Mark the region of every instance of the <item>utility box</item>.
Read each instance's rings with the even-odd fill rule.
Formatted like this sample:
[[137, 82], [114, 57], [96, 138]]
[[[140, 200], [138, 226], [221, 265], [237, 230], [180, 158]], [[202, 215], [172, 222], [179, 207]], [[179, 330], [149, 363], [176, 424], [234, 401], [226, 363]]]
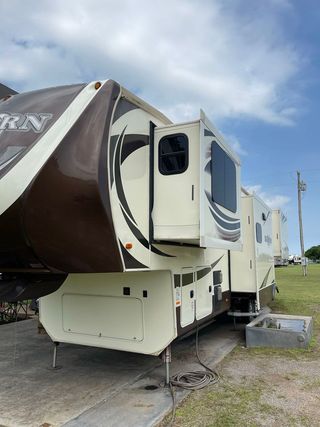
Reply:
[[312, 337], [313, 323], [312, 317], [306, 316], [285, 315], [277, 314], [264, 314], [259, 316], [246, 326], [246, 347], [262, 347], [285, 348], [306, 348], [309, 344]]

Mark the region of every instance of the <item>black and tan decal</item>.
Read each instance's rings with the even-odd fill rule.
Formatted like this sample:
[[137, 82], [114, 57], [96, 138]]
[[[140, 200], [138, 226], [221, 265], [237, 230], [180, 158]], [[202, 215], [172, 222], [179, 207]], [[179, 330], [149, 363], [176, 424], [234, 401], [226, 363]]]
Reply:
[[121, 152], [121, 164], [124, 162], [127, 157], [137, 150], [145, 146], [149, 145], [149, 136], [147, 135], [135, 134], [126, 134], [124, 137]]
[[149, 268], [145, 265], [141, 263], [135, 258], [132, 255], [123, 245], [121, 241], [119, 239], [119, 242], [121, 250], [125, 264], [126, 268], [133, 269], [146, 269]]
[[196, 279], [199, 280], [201, 279], [211, 272], [212, 269], [209, 267], [205, 267], [207, 268], [204, 268], [196, 272]]
[[211, 269], [213, 269], [224, 256], [223, 254], [219, 259], [218, 257], [218, 261], [217, 259], [214, 263], [211, 264]]
[[174, 274], [174, 286], [175, 288], [180, 287], [181, 279], [180, 275], [176, 274]]
[[237, 241], [240, 236], [240, 221], [238, 218], [234, 218], [230, 217], [223, 213], [211, 199], [210, 195], [207, 190], [205, 193], [209, 204], [209, 208], [210, 212], [214, 219], [217, 227], [221, 236], [226, 240], [231, 241]]
[[[111, 184], [114, 182], [119, 200], [122, 213], [125, 220], [132, 233], [141, 244], [147, 249], [160, 256], [169, 257], [176, 257], [162, 251], [150, 243], [143, 235], [139, 229], [136, 221], [129, 207], [125, 194], [121, 177], [121, 172], [120, 168], [125, 159], [137, 150], [149, 144], [149, 135], [133, 134], [125, 134], [126, 127], [122, 130], [121, 135], [115, 135], [111, 137], [110, 158]], [[130, 253], [130, 263], [131, 267], [125, 262], [127, 268], [147, 268], [137, 260], [135, 266], [132, 266], [135, 258]], [[129, 257], [124, 257], [124, 260], [129, 259]]]
[[170, 257], [174, 258], [176, 257], [175, 255], [171, 255], [164, 252], [160, 250], [153, 245], [151, 243], [150, 247], [152, 252], [158, 255], [165, 257]]
[[227, 215], [222, 212], [218, 207], [216, 203], [212, 201], [210, 194], [206, 191], [206, 195], [210, 205], [217, 215], [223, 219], [230, 222], [238, 222], [238, 224], [240, 220], [238, 218], [234, 218]]
[[204, 136], [207, 136], [216, 137], [213, 133], [213, 132], [207, 129], [204, 129]]
[[139, 108], [139, 107], [135, 105], [123, 98], [121, 98], [117, 106], [116, 110], [114, 114], [113, 120], [113, 124], [121, 117], [128, 112]]
[[114, 169], [113, 167], [114, 163], [114, 159], [115, 149], [117, 145], [117, 142], [119, 138], [119, 135], [114, 135], [110, 137], [110, 143], [109, 158], [109, 162], [110, 180], [110, 186], [111, 188], [114, 182]]
[[231, 223], [223, 221], [211, 208], [210, 211], [213, 217], [218, 224], [223, 228], [229, 230], [239, 230], [240, 228], [240, 223]]
[[[174, 274], [174, 285], [175, 287], [180, 286], [180, 277], [182, 281], [182, 286], [185, 286], [190, 284], [194, 281], [193, 277], [193, 273], [186, 273], [181, 275], [179, 274]], [[208, 267], [204, 267], [203, 269], [197, 271], [196, 274], [196, 280], [200, 280], [201, 279], [212, 272], [213, 268], [217, 265], [224, 255], [220, 257]]]
[[131, 222], [126, 213], [124, 209], [121, 206], [121, 210], [124, 217], [131, 231], [136, 238], [145, 248], [149, 249], [149, 243], [138, 228]]
[[127, 202], [124, 191], [121, 177], [120, 166], [121, 147], [123, 142], [124, 133], [126, 128], [124, 128], [121, 134], [120, 138], [118, 138], [115, 150], [114, 163], [114, 175], [116, 188], [119, 200], [123, 208], [128, 216], [132, 221], [135, 225], [137, 225], [132, 214]]
[[194, 276], [193, 272], [189, 273], [182, 274], [181, 279], [182, 277], [182, 286], [186, 286], [193, 283], [194, 281]]

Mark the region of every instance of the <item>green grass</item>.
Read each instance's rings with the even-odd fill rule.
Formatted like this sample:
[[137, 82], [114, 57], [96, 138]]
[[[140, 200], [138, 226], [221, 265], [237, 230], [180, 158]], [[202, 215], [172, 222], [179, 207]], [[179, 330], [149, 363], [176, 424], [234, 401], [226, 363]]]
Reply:
[[[232, 379], [222, 377], [222, 381], [217, 385], [192, 393], [177, 410], [174, 426], [207, 426], [224, 427], [241, 426], [252, 427], [265, 425], [266, 421], [273, 420], [273, 425], [300, 426], [314, 425], [307, 415], [287, 413], [279, 407], [275, 408], [265, 403], [261, 397], [264, 392], [272, 392], [272, 383], [268, 384], [262, 375], [259, 379], [251, 380], [247, 384], [232, 383]], [[308, 315], [314, 318], [314, 336], [311, 344], [308, 349], [275, 349], [267, 348], [247, 349], [239, 346], [224, 360], [223, 364], [236, 362], [238, 358], [261, 358], [262, 364], [265, 359], [282, 358], [286, 360], [291, 358], [300, 361], [320, 359], [320, 265], [309, 265], [307, 278], [302, 276], [301, 266], [289, 266], [276, 269], [276, 279], [280, 292], [271, 306], [273, 312], [287, 314]], [[320, 385], [320, 380], [316, 378], [301, 387], [310, 390], [317, 389]], [[300, 371], [285, 374], [282, 378], [293, 381], [300, 376]], [[279, 395], [278, 399], [286, 399], [284, 395]], [[161, 425], [166, 425], [168, 419]]]
[[[186, 427], [200, 425], [220, 427], [229, 426], [239, 426], [240, 419], [246, 427], [255, 427], [257, 424], [253, 421], [248, 420], [247, 414], [251, 411], [251, 406], [258, 407], [265, 416], [271, 415], [273, 408], [266, 404], [260, 402], [261, 392], [261, 385], [257, 382], [249, 388], [245, 386], [234, 387], [233, 385], [224, 383], [220, 385], [218, 391], [216, 386], [209, 387], [206, 393], [200, 392], [195, 392], [183, 406], [177, 409], [176, 414], [176, 421], [175, 425]], [[200, 417], [194, 416], [198, 413]]]
[[272, 308], [289, 314], [301, 314], [310, 315], [319, 313], [320, 309], [320, 264], [313, 264], [308, 267], [308, 272], [306, 277], [303, 277], [301, 267], [299, 266], [289, 266], [276, 269], [276, 279], [280, 292], [277, 296]]
[[[280, 292], [271, 306], [273, 312], [283, 313], [287, 314], [306, 315], [313, 317], [313, 338], [306, 354], [310, 354], [314, 353], [320, 349], [319, 337], [320, 333], [320, 264], [313, 264], [308, 267], [307, 277], [303, 277], [301, 266], [289, 266], [285, 268], [276, 269], [276, 278]], [[299, 350], [292, 353], [303, 353], [303, 350]]]

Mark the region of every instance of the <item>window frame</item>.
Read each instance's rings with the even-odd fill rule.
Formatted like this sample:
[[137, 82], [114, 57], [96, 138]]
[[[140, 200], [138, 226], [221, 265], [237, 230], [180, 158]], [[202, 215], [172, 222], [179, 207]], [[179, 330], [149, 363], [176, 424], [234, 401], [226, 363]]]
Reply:
[[[188, 136], [184, 133], [176, 133], [172, 134], [165, 135], [159, 140], [158, 147], [158, 169], [161, 174], [166, 176], [173, 175], [181, 174], [185, 172], [188, 168], [189, 166], [189, 140]], [[162, 165], [162, 161], [161, 163], [162, 158], [181, 154], [182, 152], [183, 154], [184, 152], [186, 161], [185, 162], [185, 166], [182, 170], [174, 171], [170, 172], [163, 170]], [[185, 139], [186, 143], [186, 149], [182, 151], [178, 151], [170, 153], [162, 154], [161, 153], [161, 143], [162, 141], [167, 139], [174, 138], [175, 137], [182, 137]]]

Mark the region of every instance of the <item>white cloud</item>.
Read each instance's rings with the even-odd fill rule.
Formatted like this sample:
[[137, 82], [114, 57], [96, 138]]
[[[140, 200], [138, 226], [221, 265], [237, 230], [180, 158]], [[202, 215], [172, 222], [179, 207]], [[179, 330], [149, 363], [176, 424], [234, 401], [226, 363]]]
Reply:
[[246, 150], [243, 147], [239, 140], [236, 136], [231, 134], [227, 134], [223, 133], [223, 135], [228, 143], [236, 153], [240, 156], [247, 156], [248, 154]]
[[278, 194], [271, 194], [262, 190], [262, 186], [260, 185], [253, 185], [251, 186], [245, 186], [246, 190], [250, 193], [255, 193], [272, 209], [282, 209], [289, 203], [291, 199], [287, 196]]
[[195, 118], [201, 106], [213, 120], [233, 117], [254, 118], [271, 123], [287, 125], [292, 123], [297, 113], [295, 91], [290, 92], [288, 86], [300, 70], [303, 58], [282, 32], [281, 16], [293, 13], [288, 0], [270, 0], [266, 2], [213, 0], [195, 1], [164, 0], [160, 1], [100, 0], [48, 1], [28, 0], [22, 8], [20, 0], [0, 3], [0, 14], [5, 17], [0, 28], [1, 46], [0, 81], [23, 90], [110, 77], [118, 81], [175, 119], [180, 120]]

